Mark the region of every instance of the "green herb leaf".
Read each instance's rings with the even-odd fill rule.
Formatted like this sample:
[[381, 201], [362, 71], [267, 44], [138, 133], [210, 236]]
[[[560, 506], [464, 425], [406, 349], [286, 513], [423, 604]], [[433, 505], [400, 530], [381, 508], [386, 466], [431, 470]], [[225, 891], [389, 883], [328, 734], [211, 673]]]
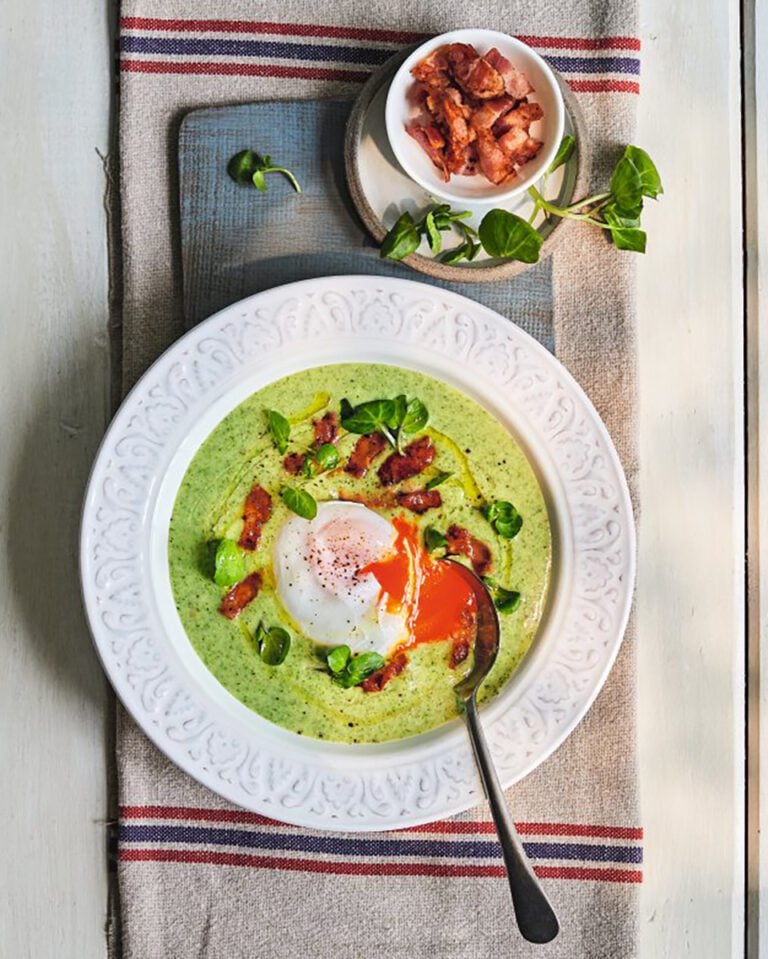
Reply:
[[256, 169], [252, 175], [252, 181], [254, 186], [261, 192], [266, 192], [266, 182], [263, 169]]
[[274, 444], [281, 455], [285, 453], [290, 437], [291, 429], [290, 424], [284, 416], [275, 410], [266, 410], [267, 423], [270, 434]]
[[622, 216], [633, 218], [640, 216], [643, 206], [643, 187], [640, 173], [633, 163], [625, 154], [619, 161], [614, 169], [610, 183], [610, 190], [613, 197], [613, 204], [616, 212]]
[[245, 559], [236, 542], [230, 539], [222, 539], [217, 546], [214, 559], [214, 580], [217, 585], [223, 587], [230, 587], [241, 581], [245, 576], [246, 570]]
[[325, 443], [320, 446], [315, 453], [314, 457], [321, 471], [326, 471], [332, 469], [338, 465], [339, 459], [339, 453], [335, 446], [331, 443]]
[[351, 655], [350, 647], [346, 645], [341, 645], [331, 649], [327, 655], [326, 660], [329, 670], [335, 675], [341, 674], [345, 670]]
[[433, 254], [437, 254], [440, 250], [442, 241], [440, 231], [436, 225], [434, 212], [430, 210], [427, 214], [424, 221], [424, 225], [430, 249]]
[[472, 249], [470, 242], [466, 242], [446, 252], [440, 258], [441, 262], [447, 265], [453, 265], [464, 259], [468, 259]]
[[516, 610], [520, 605], [521, 599], [521, 595], [518, 591], [510, 590], [497, 586], [494, 591], [494, 604], [499, 612], [506, 613], [510, 613]]
[[611, 227], [611, 238], [615, 246], [619, 249], [645, 253], [646, 247], [646, 233], [639, 228], [640, 222], [639, 218], [622, 217], [615, 209], [611, 203], [601, 211], [606, 223]]
[[433, 527], [427, 526], [424, 533], [425, 546], [428, 552], [432, 552], [436, 550], [447, 546], [447, 540], [444, 534]]
[[362, 403], [349, 410], [342, 410], [341, 425], [350, 432], [357, 434], [368, 434], [375, 431], [387, 432], [388, 425], [395, 415], [395, 404], [392, 400], [378, 399]]
[[553, 160], [547, 170], [547, 174], [551, 174], [570, 159], [573, 153], [575, 146], [575, 137], [569, 134], [563, 137]]
[[425, 489], [433, 489], [439, 486], [454, 474], [450, 472], [440, 472], [425, 484]]
[[257, 158], [255, 153], [250, 148], [239, 152], [230, 160], [227, 167], [227, 171], [232, 180], [240, 184], [248, 184], [252, 181], [252, 177], [257, 164]]
[[384, 238], [380, 251], [380, 257], [396, 261], [402, 260], [416, 251], [420, 244], [420, 236], [413, 218], [410, 213], [406, 211], [398, 219], [392, 228]]
[[630, 162], [637, 172], [640, 179], [641, 191], [643, 196], [655, 199], [664, 192], [659, 173], [655, 165], [648, 154], [640, 148], [632, 145], [627, 145], [624, 152], [624, 159]]
[[289, 633], [281, 627], [272, 627], [267, 630], [262, 630], [259, 649], [261, 659], [266, 665], [275, 666], [282, 664], [288, 655], [291, 643], [291, 638]]
[[502, 209], [493, 209], [484, 216], [479, 229], [479, 236], [483, 247], [490, 256], [500, 258], [516, 260], [527, 263], [534, 263], [538, 261], [543, 237], [521, 217]]
[[407, 411], [407, 400], [405, 394], [400, 394], [393, 399], [393, 414], [387, 422], [387, 424], [391, 429], [396, 430], [401, 427]]
[[314, 498], [305, 490], [288, 487], [284, 487], [280, 494], [281, 498], [287, 507], [296, 514], [303, 518], [310, 520], [314, 518], [317, 514], [317, 504]]
[[384, 658], [377, 652], [369, 651], [371, 652], [365, 652], [351, 658], [347, 665], [347, 672], [350, 678], [354, 680], [356, 684], [362, 681], [374, 672], [384, 666], [385, 662]]
[[403, 418], [400, 425], [401, 430], [408, 435], [412, 435], [423, 429], [426, 425], [429, 418], [429, 414], [425, 405], [418, 399], [414, 398], [409, 401]]
[[523, 519], [513, 504], [507, 501], [495, 501], [485, 505], [482, 510], [483, 514], [496, 533], [505, 539], [512, 539], [519, 533], [523, 523]]

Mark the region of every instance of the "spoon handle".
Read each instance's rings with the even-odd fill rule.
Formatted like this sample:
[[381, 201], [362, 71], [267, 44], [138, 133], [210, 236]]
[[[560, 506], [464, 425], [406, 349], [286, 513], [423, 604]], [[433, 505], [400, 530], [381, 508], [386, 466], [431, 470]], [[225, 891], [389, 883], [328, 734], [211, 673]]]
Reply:
[[556, 916], [539, 881], [530, 865], [512, 820], [482, 728], [475, 696], [471, 695], [466, 701], [465, 719], [481, 778], [498, 834], [505, 864], [515, 913], [519, 929], [525, 939], [534, 943], [545, 943], [554, 939], [559, 931], [559, 924]]

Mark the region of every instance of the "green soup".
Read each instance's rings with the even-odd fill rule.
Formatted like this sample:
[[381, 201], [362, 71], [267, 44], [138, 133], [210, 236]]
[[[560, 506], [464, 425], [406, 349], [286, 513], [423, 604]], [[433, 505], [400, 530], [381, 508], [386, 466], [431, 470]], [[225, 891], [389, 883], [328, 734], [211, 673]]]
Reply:
[[[317, 502], [347, 498], [380, 500], [382, 487], [375, 470], [392, 450], [383, 452], [363, 479], [352, 477], [343, 468], [359, 437], [342, 429], [337, 443], [339, 466], [311, 477], [288, 475], [268, 428], [265, 410], [276, 410], [291, 421], [291, 449], [307, 448], [314, 438], [312, 420], [338, 408], [342, 397], [354, 405], [373, 399], [403, 394], [420, 399], [429, 411], [429, 424], [418, 433], [429, 433], [438, 455], [422, 474], [401, 484], [405, 489], [421, 488], [440, 473], [451, 474], [438, 486], [443, 504], [420, 515], [406, 514], [413, 523], [441, 531], [457, 523], [491, 548], [493, 581], [522, 595], [516, 610], [500, 614], [501, 634], [499, 657], [480, 691], [482, 701], [494, 696], [511, 677], [532, 642], [542, 615], [550, 576], [551, 538], [545, 500], [529, 461], [508, 431], [473, 400], [429, 376], [396, 367], [368, 364], [346, 364], [315, 368], [289, 376], [261, 389], [233, 410], [211, 433], [192, 460], [178, 492], [169, 529], [169, 567], [175, 601], [190, 643], [212, 674], [236, 698], [263, 717], [298, 734], [344, 743], [375, 743], [417, 735], [451, 720], [458, 713], [453, 687], [470, 670], [472, 657], [450, 669], [451, 640], [424, 643], [408, 649], [409, 665], [379, 692], [366, 692], [359, 686], [345, 688], [335, 682], [324, 661], [327, 650], [302, 633], [280, 603], [272, 571], [272, 547], [282, 524], [293, 515], [278, 495], [284, 486], [306, 489]], [[256, 598], [232, 621], [218, 611], [227, 588], [214, 584], [210, 544], [222, 538], [240, 538], [243, 503], [254, 482], [270, 492], [274, 509], [256, 550], [244, 553], [247, 573], [260, 571], [263, 584]], [[284, 627], [291, 635], [290, 653], [279, 666], [264, 663], [254, 638], [260, 624]], [[481, 502], [511, 501], [524, 519], [521, 531], [511, 540], [497, 534], [478, 507]], [[387, 518], [404, 512], [401, 508], [375, 505], [376, 511]]]

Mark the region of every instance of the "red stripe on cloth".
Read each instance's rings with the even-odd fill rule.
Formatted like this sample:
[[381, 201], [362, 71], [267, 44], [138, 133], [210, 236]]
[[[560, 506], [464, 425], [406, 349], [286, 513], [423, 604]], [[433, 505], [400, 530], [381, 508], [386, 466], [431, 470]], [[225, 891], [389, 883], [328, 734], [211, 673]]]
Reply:
[[[364, 876], [440, 876], [462, 878], [488, 877], [501, 878], [507, 875], [503, 866], [463, 864], [459, 865], [439, 863], [359, 862], [316, 860], [197, 850], [130, 848], [119, 850], [118, 859], [123, 862], [154, 862], [225, 865], [313, 873]], [[616, 869], [535, 866], [534, 870], [541, 878], [590, 880], [628, 883], [642, 881], [642, 872]]]
[[[402, 43], [414, 42], [428, 38], [431, 34], [370, 28], [345, 27], [334, 25], [300, 24], [274, 22], [213, 19], [178, 19], [135, 17], [122, 17], [119, 22], [122, 29], [187, 32], [211, 32], [316, 37]], [[520, 35], [518, 39], [532, 46], [556, 49], [589, 50], [617, 49], [622, 50], [640, 50], [641, 44], [638, 38], [626, 36], [612, 36], [592, 38], [576, 37]]]
[[251, 63], [203, 62], [153, 61], [123, 59], [120, 63], [120, 71], [154, 74], [221, 75], [275, 77], [288, 79], [331, 80], [354, 82], [365, 82], [371, 73], [339, 69], [256, 64]]
[[207, 32], [271, 34], [287, 36], [305, 36], [400, 43], [408, 43], [427, 38], [429, 34], [379, 29], [347, 27], [328, 25], [299, 24], [262, 21], [224, 20], [200, 20], [133, 17], [122, 17], [119, 22], [122, 29], [189, 32]]
[[568, 79], [567, 81], [572, 90], [577, 93], [590, 93], [617, 92], [639, 94], [640, 90], [639, 82], [624, 80], [574, 80]]
[[555, 49], [586, 50], [600, 50], [611, 49], [640, 51], [642, 42], [638, 38], [626, 36], [613, 36], [590, 38], [547, 36], [535, 36], [517, 35], [517, 39], [531, 46]]
[[[154, 819], [181, 820], [274, 826], [285, 825], [277, 821], [249, 811], [181, 806], [132, 805], [119, 807], [122, 819]], [[520, 822], [515, 825], [521, 834], [530, 835], [573, 836], [630, 840], [639, 840], [643, 838], [643, 830], [639, 827], [629, 827], [598, 825], [536, 822]], [[491, 834], [496, 831], [492, 821], [452, 821], [440, 820], [432, 823], [408, 828], [401, 831], [418, 833]]]

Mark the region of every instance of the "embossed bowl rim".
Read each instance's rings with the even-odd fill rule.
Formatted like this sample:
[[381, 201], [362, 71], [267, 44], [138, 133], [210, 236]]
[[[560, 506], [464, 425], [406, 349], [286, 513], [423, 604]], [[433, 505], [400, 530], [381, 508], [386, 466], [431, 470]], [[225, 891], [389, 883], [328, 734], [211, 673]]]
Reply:
[[152, 365], [125, 399], [101, 443], [88, 484], [81, 528], [81, 573], [84, 602], [97, 651], [118, 696], [150, 739], [174, 762], [207, 787], [240, 806], [295, 825], [348, 831], [402, 828], [444, 818], [477, 804], [483, 797], [463, 728], [458, 720], [418, 737], [370, 746], [327, 743], [297, 736], [263, 719], [230, 695], [204, 666], [187, 640], [171, 594], [167, 557], [168, 522], [179, 484], [200, 443], [230, 410], [267, 383], [308, 367], [347, 362], [376, 362], [415, 369], [441, 379], [473, 397], [509, 427], [528, 454], [545, 492], [554, 538], [553, 586], [543, 622], [528, 656], [507, 686], [482, 712], [503, 784], [511, 786], [547, 758], [582, 719], [605, 681], [620, 646], [630, 611], [635, 571], [635, 535], [629, 493], [616, 451], [600, 418], [575, 380], [543, 346], [507, 319], [461, 295], [411, 280], [370, 276], [336, 276], [302, 281], [259, 293], [222, 310], [183, 336]]

